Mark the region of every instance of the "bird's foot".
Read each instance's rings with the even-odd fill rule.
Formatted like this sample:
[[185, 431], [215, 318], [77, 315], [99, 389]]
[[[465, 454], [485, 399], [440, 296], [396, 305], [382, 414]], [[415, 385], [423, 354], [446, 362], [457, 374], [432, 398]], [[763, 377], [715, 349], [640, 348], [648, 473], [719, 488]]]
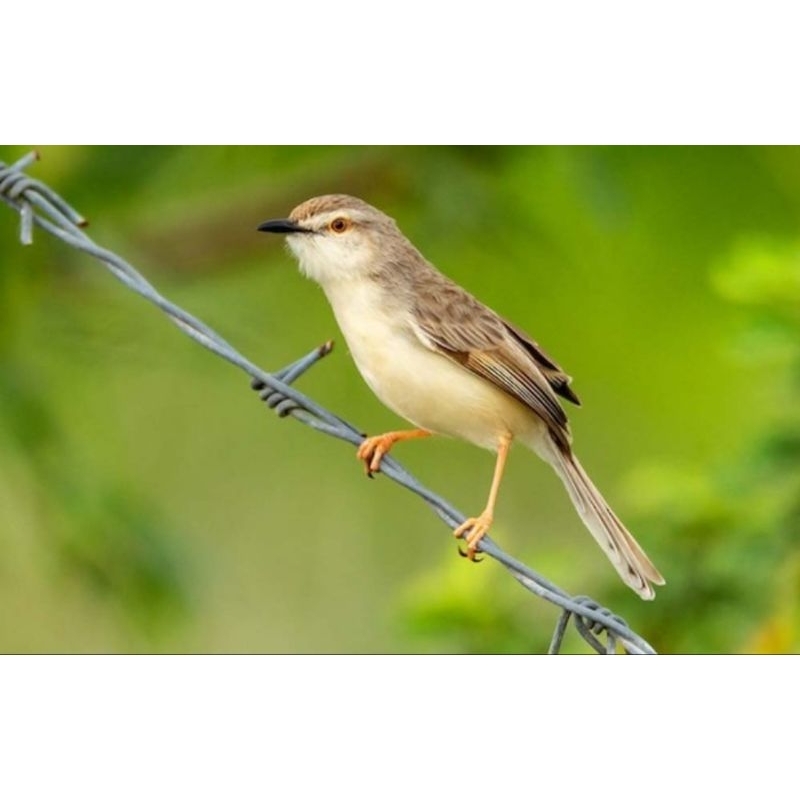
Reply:
[[383, 456], [387, 454], [394, 444], [400, 441], [430, 436], [431, 432], [424, 429], [409, 430], [388, 432], [380, 435], [366, 438], [357, 449], [357, 458], [364, 462], [367, 476], [371, 478], [379, 469]]
[[371, 478], [375, 472], [379, 470], [381, 461], [384, 455], [388, 453], [393, 445], [397, 441], [397, 437], [390, 433], [366, 438], [357, 449], [357, 458], [364, 462], [366, 475]]
[[459, 547], [459, 554], [475, 562], [481, 561], [476, 556], [478, 543], [487, 533], [493, 522], [493, 516], [489, 511], [485, 510], [476, 518], [468, 518], [452, 532], [456, 538], [464, 538], [467, 546], [465, 551]]

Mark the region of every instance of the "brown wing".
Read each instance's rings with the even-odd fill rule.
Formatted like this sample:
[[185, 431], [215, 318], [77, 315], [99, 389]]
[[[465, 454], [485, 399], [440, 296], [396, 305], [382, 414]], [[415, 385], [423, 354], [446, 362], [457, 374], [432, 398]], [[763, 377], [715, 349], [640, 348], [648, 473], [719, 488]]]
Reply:
[[[569, 379], [535, 344], [458, 286], [441, 276], [441, 281], [427, 283], [424, 291], [418, 292], [414, 312], [414, 321], [417, 334], [424, 344], [491, 382], [526, 405], [546, 422], [557, 442], [567, 446], [569, 436], [566, 416], [554, 392], [566, 387]], [[557, 385], [553, 386], [553, 375], [559, 379]]]
[[571, 379], [556, 362], [551, 359], [537, 343], [521, 330], [506, 320], [501, 320], [508, 331], [525, 349], [537, 363], [555, 392], [566, 399], [579, 406], [581, 405], [580, 400], [570, 386]]

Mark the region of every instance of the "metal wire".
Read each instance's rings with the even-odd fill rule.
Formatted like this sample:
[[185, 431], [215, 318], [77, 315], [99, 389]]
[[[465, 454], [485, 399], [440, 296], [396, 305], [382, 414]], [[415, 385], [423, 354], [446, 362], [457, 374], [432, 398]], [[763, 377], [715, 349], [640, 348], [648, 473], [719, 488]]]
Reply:
[[[332, 342], [328, 342], [292, 364], [274, 373], [266, 372], [253, 364], [206, 324], [162, 296], [133, 266], [116, 254], [99, 246], [84, 233], [85, 219], [47, 185], [26, 175], [23, 171], [39, 158], [33, 151], [10, 166], [0, 162], [0, 199], [20, 214], [20, 239], [23, 244], [32, 244], [34, 226], [38, 226], [66, 244], [99, 260], [126, 286], [158, 307], [185, 333], [200, 344], [241, 369], [252, 377], [252, 385], [269, 407], [281, 417], [289, 416], [321, 432], [358, 446], [365, 438], [362, 432], [290, 386], [293, 381], [332, 350]], [[562, 609], [548, 652], [559, 653], [570, 620], [579, 634], [597, 653], [616, 653], [619, 645], [623, 651], [632, 654], [654, 654], [655, 650], [617, 615], [585, 596], [573, 596], [505, 552], [488, 535], [480, 541], [478, 549], [504, 566], [516, 580], [535, 595]], [[381, 462], [380, 472], [422, 498], [452, 530], [467, 518], [443, 498], [424, 486], [393, 457], [385, 456]]]

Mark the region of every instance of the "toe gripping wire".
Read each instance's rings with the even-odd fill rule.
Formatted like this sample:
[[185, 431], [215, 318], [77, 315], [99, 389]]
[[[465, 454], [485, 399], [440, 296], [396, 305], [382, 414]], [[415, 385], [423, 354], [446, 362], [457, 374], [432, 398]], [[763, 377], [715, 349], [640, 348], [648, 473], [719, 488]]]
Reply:
[[[18, 213], [20, 218], [20, 239], [23, 245], [32, 245], [34, 228], [38, 227], [70, 246], [98, 260], [121, 282], [165, 313], [186, 335], [248, 374], [253, 388], [270, 409], [280, 417], [290, 417], [322, 433], [344, 440], [357, 447], [366, 438], [358, 429], [292, 387], [293, 382], [332, 350], [333, 342], [327, 342], [295, 362], [273, 373], [264, 371], [247, 359], [205, 323], [161, 295], [132, 265], [116, 254], [97, 245], [83, 230], [87, 221], [47, 185], [26, 175], [24, 171], [38, 159], [37, 153], [30, 153], [11, 165], [0, 162], [0, 200]], [[571, 595], [501, 549], [488, 535], [478, 543], [478, 550], [501, 564], [528, 591], [561, 609], [548, 653], [560, 653], [570, 622], [594, 652], [605, 653], [655, 654], [655, 650], [619, 617], [589, 598]], [[379, 472], [422, 498], [452, 531], [467, 518], [446, 500], [423, 485], [394, 458], [388, 455], [382, 459]]]

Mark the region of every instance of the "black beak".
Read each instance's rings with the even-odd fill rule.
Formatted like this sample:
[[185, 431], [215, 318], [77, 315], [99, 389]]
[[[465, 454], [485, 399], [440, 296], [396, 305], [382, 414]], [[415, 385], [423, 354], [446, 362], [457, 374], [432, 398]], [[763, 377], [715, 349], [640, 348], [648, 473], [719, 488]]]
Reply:
[[273, 219], [265, 222], [258, 226], [258, 230], [263, 232], [289, 234], [290, 233], [307, 233], [311, 231], [300, 226], [296, 223], [288, 219]]

